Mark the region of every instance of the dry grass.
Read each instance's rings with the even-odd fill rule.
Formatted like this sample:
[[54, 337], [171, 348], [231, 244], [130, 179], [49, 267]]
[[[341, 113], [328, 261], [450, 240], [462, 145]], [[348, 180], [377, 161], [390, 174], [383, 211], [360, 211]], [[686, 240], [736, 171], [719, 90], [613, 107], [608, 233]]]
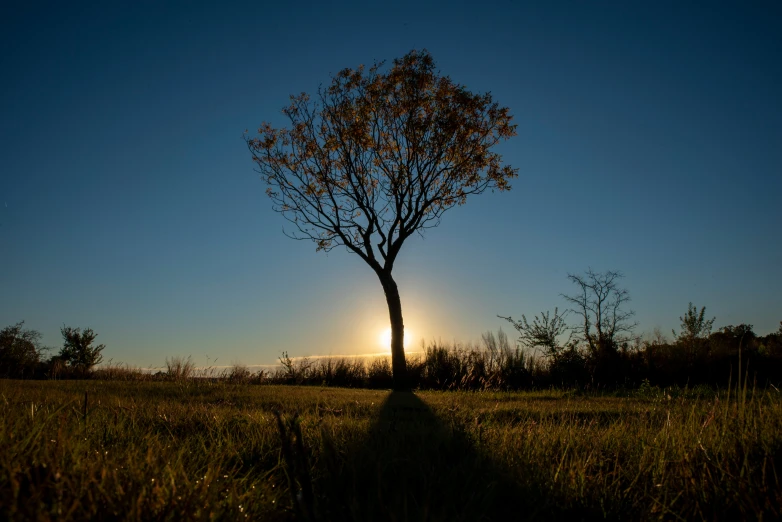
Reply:
[[131, 382], [88, 381], [48, 382], [2, 380], [0, 390], [0, 519], [117, 520], [179, 519], [260, 520], [434, 520], [669, 519], [702, 520], [779, 519], [782, 502], [782, 400], [777, 392], [751, 394], [747, 389], [714, 397], [671, 396], [654, 388], [631, 398], [582, 396], [566, 392], [509, 393], [422, 392], [415, 394], [313, 387], [251, 386], [223, 381]]
[[92, 371], [90, 377], [94, 379], [118, 381], [137, 381], [152, 380], [152, 375], [138, 368], [132, 367], [126, 364], [110, 362], [103, 364]]
[[195, 371], [195, 365], [190, 357], [185, 358], [179, 356], [175, 356], [170, 358], [166, 358], [165, 362], [166, 370], [165, 375], [168, 380], [177, 381], [183, 381], [194, 377]]

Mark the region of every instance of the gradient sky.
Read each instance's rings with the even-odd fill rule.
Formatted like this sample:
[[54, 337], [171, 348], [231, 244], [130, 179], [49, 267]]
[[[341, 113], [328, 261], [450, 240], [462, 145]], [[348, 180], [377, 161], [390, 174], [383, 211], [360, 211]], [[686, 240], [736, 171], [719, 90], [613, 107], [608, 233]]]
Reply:
[[488, 91], [515, 116], [519, 135], [500, 147], [506, 162], [520, 170], [511, 192], [479, 195], [445, 215], [441, 226], [407, 242], [395, 266], [406, 324], [417, 346], [421, 338], [465, 342], [507, 325], [496, 314], [518, 316], [566, 306], [560, 294], [574, 290], [566, 274], [621, 269], [642, 332], [677, 328], [690, 300], [717, 318], [715, 326], [750, 323], [759, 335], [776, 331], [782, 316], [782, 8], [781, 2], [569, 2], [417, 2], [352, 3], [180, 2], [15, 2], [2, 8], [0, 19], [0, 289], [0, 327], [20, 322], [43, 333], [43, 344], [59, 348], [61, 325], [93, 328], [106, 346], [104, 358], [140, 366], [160, 366], [168, 356], [191, 355], [197, 364], [273, 364], [284, 349], [293, 356], [382, 352], [378, 339], [388, 324], [386, 303], [376, 275], [357, 257], [341, 249], [317, 254], [313, 243], [292, 241], [282, 234], [284, 220], [273, 212], [241, 134], [266, 120], [282, 126], [289, 94], [314, 91], [340, 69], [400, 57], [412, 49], [429, 49], [441, 71], [476, 92]]

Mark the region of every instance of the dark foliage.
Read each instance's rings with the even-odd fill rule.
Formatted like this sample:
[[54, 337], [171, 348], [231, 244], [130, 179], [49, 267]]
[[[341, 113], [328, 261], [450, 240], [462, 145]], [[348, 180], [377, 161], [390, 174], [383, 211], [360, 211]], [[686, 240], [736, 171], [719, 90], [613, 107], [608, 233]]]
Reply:
[[61, 332], [64, 342], [58, 357], [69, 369], [71, 373], [82, 374], [87, 374], [93, 367], [101, 362], [103, 358], [101, 354], [106, 345], [101, 344], [93, 347], [93, 343], [97, 335], [92, 329], [87, 328], [82, 331], [81, 328], [75, 328], [63, 326]]
[[34, 375], [39, 368], [43, 350], [39, 343], [41, 335], [38, 331], [24, 328], [24, 320], [0, 330], [0, 376], [11, 377], [29, 377]]
[[752, 325], [741, 324], [737, 326], [726, 326], [694, 345], [687, 343], [678, 342], [655, 345], [649, 344], [642, 347], [647, 377], [651, 382], [661, 385], [695, 385], [726, 386], [729, 379], [737, 380], [740, 368], [745, 377], [756, 380], [757, 384], [763, 386], [770, 384], [777, 386], [782, 382], [782, 336], [776, 333], [759, 338], [752, 330]]

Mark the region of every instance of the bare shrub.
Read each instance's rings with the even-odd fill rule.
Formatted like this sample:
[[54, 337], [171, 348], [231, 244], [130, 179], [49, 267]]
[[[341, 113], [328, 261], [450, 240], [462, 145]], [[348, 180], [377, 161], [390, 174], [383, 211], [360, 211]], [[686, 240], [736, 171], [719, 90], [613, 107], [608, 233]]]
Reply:
[[278, 382], [282, 382], [290, 384], [303, 384], [310, 376], [313, 363], [308, 358], [304, 358], [298, 361], [288, 355], [288, 352], [282, 352], [279, 361], [281, 365], [281, 369], [277, 370], [273, 378]]

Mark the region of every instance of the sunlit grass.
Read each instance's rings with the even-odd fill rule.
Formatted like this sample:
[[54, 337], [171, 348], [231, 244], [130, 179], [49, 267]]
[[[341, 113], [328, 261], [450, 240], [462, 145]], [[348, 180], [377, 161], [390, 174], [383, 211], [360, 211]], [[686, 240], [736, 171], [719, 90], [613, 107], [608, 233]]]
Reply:
[[[475, 520], [522, 516], [537, 520], [603, 517], [629, 519], [779, 519], [782, 502], [782, 401], [776, 391], [693, 398], [651, 391], [631, 398], [584, 396], [570, 392], [503, 393], [419, 392], [422, 403], [386, 403], [390, 392], [310, 387], [257, 386], [203, 381], [145, 382], [72, 381], [68, 382], [2, 381], [0, 390], [0, 519], [258, 519], [287, 520], [311, 510], [319, 519]], [[300, 426], [303, 447], [290, 446], [293, 459], [285, 463], [275, 411], [288, 426]], [[310, 480], [314, 496], [307, 506], [302, 493]]]

